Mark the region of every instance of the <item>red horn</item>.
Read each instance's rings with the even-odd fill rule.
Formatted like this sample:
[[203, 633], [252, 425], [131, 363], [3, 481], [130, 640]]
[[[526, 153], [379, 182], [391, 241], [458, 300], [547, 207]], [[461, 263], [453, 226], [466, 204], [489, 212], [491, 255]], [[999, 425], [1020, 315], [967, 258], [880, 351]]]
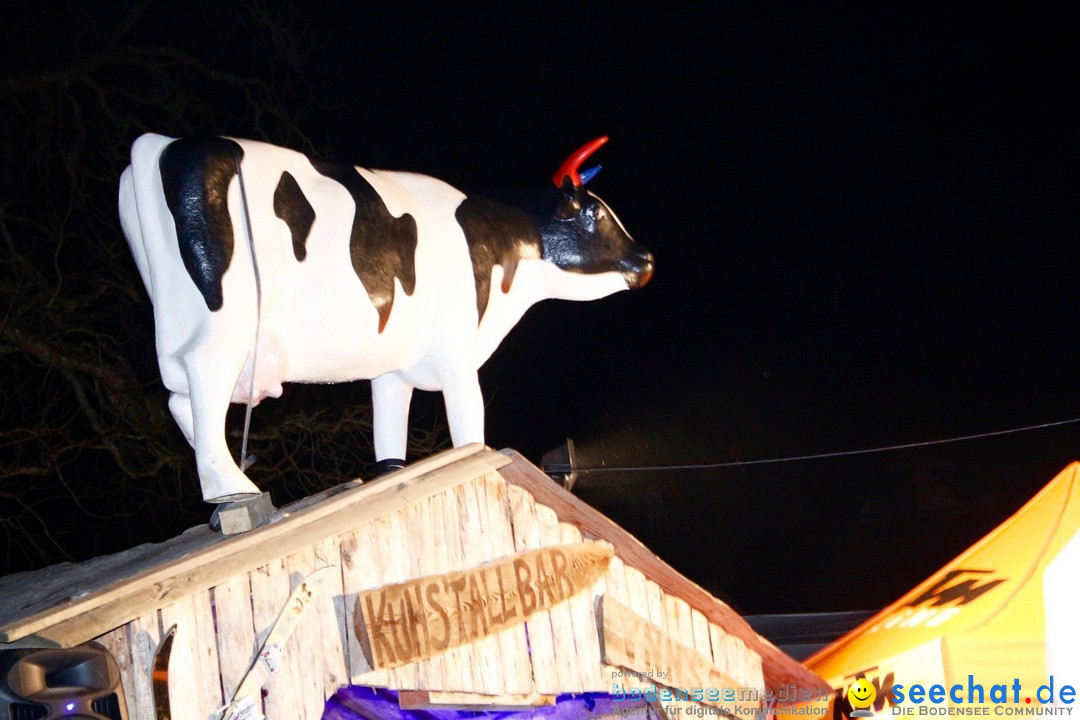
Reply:
[[581, 186], [582, 182], [578, 171], [582, 163], [601, 146], [607, 142], [609, 136], [602, 136], [591, 141], [582, 146], [569, 156], [552, 178], [554, 183], [557, 187], [561, 186], [564, 178], [569, 177], [575, 186]]

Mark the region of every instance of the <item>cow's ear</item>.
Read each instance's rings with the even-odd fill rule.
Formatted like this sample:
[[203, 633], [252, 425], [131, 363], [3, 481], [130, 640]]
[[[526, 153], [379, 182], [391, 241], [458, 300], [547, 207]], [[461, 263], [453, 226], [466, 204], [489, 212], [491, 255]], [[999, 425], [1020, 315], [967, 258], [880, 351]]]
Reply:
[[581, 206], [577, 196], [578, 190], [569, 176], [565, 176], [560, 187], [560, 198], [557, 213], [558, 217], [563, 220], [570, 219], [577, 216], [581, 210]]

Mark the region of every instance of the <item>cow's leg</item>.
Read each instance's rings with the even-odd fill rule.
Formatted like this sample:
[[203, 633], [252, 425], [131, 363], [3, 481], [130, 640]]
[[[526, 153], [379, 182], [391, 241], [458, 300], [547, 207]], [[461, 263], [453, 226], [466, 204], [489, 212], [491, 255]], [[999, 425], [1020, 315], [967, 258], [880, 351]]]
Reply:
[[372, 379], [373, 425], [374, 441], [378, 475], [404, 466], [407, 448], [409, 410], [413, 388], [395, 373], [389, 373]]
[[451, 372], [442, 377], [443, 393], [451, 437], [454, 446], [458, 447], [475, 442], [484, 442], [484, 408], [482, 395], [476, 370], [466, 370], [459, 372]]
[[[226, 360], [234, 353], [213, 353], [207, 347], [220, 349], [228, 345], [209, 342], [185, 356], [184, 361], [190, 392], [188, 402], [192, 419], [192, 436], [203, 497], [206, 502], [219, 503], [246, 499], [259, 495], [260, 491], [240, 470], [231, 456], [225, 438], [225, 417], [244, 358], [241, 354], [239, 362], [231, 363]], [[175, 402], [178, 409], [183, 410], [183, 399]]]
[[194, 423], [190, 397], [181, 393], [173, 392], [170, 396], [168, 403], [169, 408], [175, 420], [190, 446], [194, 449]]

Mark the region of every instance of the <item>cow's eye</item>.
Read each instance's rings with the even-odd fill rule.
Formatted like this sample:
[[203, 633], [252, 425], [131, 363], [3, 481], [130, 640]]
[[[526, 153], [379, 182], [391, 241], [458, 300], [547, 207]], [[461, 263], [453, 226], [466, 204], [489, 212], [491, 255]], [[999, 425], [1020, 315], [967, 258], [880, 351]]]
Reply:
[[560, 204], [557, 214], [560, 220], [567, 220], [575, 217], [581, 212], [581, 204], [576, 200], [569, 200]]

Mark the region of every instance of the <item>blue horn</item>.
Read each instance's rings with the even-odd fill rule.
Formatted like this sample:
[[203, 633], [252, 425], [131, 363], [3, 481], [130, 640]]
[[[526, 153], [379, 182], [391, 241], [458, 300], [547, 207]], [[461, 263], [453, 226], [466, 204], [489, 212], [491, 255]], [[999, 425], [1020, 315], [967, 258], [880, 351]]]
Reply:
[[580, 172], [580, 176], [582, 185], [587, 183], [599, 173], [602, 168], [601, 164]]

